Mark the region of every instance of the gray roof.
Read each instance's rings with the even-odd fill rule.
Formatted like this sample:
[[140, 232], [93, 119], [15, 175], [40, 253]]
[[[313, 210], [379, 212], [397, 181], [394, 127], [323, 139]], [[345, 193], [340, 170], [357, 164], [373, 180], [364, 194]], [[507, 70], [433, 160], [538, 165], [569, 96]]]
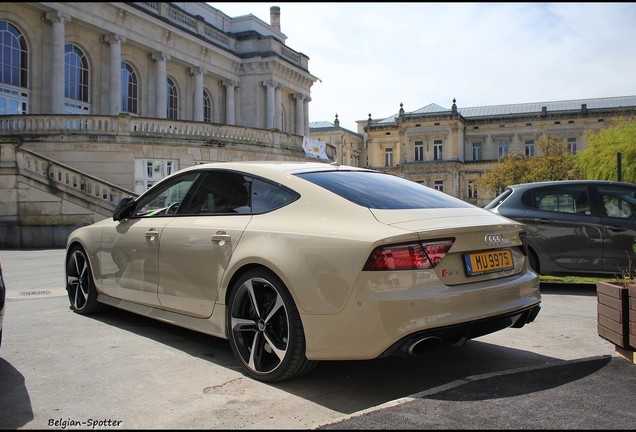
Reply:
[[594, 99], [584, 99], [560, 101], [527, 103], [465, 108], [458, 108], [458, 112], [465, 117], [474, 117], [500, 115], [536, 113], [540, 113], [545, 106], [548, 112], [576, 111], [581, 109], [584, 103], [588, 110], [599, 109], [627, 107], [636, 107], [636, 96], [625, 96], [623, 97], [600, 98]]
[[433, 113], [443, 111], [450, 111], [446, 108], [444, 108], [434, 103], [432, 103], [428, 105], [413, 112], [414, 114]]
[[[540, 113], [545, 106], [548, 112], [559, 112], [576, 111], [581, 109], [584, 103], [588, 110], [603, 109], [611, 109], [625, 107], [631, 107], [636, 108], [636, 96], [623, 96], [621, 97], [615, 97], [558, 101], [540, 102], [486, 106], [459, 108], [457, 110], [463, 117], [469, 119], [473, 118], [495, 116], [516, 115]], [[419, 114], [450, 113], [452, 109], [443, 107], [434, 103], [432, 103], [414, 111], [406, 112], [404, 114]], [[309, 122], [310, 129], [331, 128], [335, 128], [333, 123], [326, 121]], [[373, 120], [373, 124], [388, 124], [396, 122], [399, 112], [383, 119]]]
[[[576, 111], [581, 109], [584, 103], [588, 110], [601, 109], [610, 109], [624, 107], [632, 107], [636, 108], [636, 96], [624, 96], [616, 97], [572, 100], [499, 105], [458, 108], [457, 111], [465, 118], [513, 115], [540, 113], [545, 106], [548, 112], [557, 112]], [[408, 114], [450, 113], [451, 109], [442, 107], [433, 103], [414, 111], [404, 113]], [[393, 123], [398, 115], [397, 113], [381, 120], [374, 120], [374, 123]]]
[[308, 126], [312, 129], [325, 128], [333, 128], [335, 127], [333, 123], [326, 121], [318, 121], [314, 122], [310, 122]]
[[341, 126], [337, 126], [333, 123], [326, 121], [318, 121], [314, 122], [309, 122], [309, 126], [310, 130], [316, 131], [320, 129], [330, 130], [344, 130], [349, 132], [350, 134], [362, 137], [362, 135], [358, 133], [342, 127]]

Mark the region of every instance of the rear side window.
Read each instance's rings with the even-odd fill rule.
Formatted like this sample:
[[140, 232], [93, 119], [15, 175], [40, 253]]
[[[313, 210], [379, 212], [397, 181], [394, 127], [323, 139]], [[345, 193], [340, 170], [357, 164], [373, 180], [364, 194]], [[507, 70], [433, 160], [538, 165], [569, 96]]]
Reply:
[[634, 219], [636, 216], [636, 188], [632, 188], [618, 185], [609, 185], [607, 186], [598, 186], [597, 190], [599, 194], [601, 202], [607, 216], [629, 219], [628, 218]]
[[531, 191], [530, 206], [536, 209], [564, 213], [587, 214], [591, 214], [589, 195], [586, 185], [565, 185], [563, 186], [558, 186], [542, 188]]
[[474, 206], [444, 193], [420, 184], [389, 174], [374, 172], [342, 171], [325, 171], [309, 173], [296, 174], [302, 178], [326, 189], [352, 202], [365, 207], [375, 209], [409, 209], [452, 208], [466, 208]]
[[504, 191], [483, 208], [490, 210], [494, 208], [495, 208], [504, 202], [512, 193], [512, 189], [507, 187]]
[[274, 210], [284, 206], [298, 199], [299, 196], [295, 193], [280, 186], [269, 183], [255, 178], [252, 183], [252, 209], [253, 213], [262, 213]]

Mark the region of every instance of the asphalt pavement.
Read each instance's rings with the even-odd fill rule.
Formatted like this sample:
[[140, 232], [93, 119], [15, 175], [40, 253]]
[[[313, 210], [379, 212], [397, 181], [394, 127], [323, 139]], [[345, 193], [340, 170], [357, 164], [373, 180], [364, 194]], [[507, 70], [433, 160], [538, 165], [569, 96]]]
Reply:
[[243, 374], [226, 341], [193, 332], [115, 309], [90, 318], [70, 312], [64, 288], [63, 264], [65, 251], [0, 251], [3, 268], [9, 287], [2, 346], [0, 350], [0, 429], [351, 429], [600, 429], [633, 430], [636, 423], [636, 365], [616, 352], [614, 345], [598, 336], [596, 329], [596, 295], [594, 287], [542, 285], [542, 310], [535, 321], [521, 329], [508, 329], [467, 342], [464, 347], [441, 347], [422, 358], [411, 360], [392, 358], [353, 362], [321, 362], [310, 375], [275, 385], [256, 382]]
[[527, 368], [517, 371], [470, 377], [424, 392], [416, 394], [317, 428], [322, 430], [414, 429], [422, 430], [439, 429], [457, 430], [462, 429], [559, 429], [564, 430], [579, 429], [583, 430], [600, 429], [633, 430], [636, 423], [636, 366], [622, 357], [604, 356], [564, 362], [557, 365]]

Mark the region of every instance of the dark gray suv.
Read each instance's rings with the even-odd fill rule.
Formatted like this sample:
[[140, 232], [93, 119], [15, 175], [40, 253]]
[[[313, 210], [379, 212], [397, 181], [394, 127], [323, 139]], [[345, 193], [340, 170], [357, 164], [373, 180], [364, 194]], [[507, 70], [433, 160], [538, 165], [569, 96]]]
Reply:
[[530, 266], [538, 273], [545, 275], [584, 274], [622, 275], [636, 270], [636, 184], [593, 180], [571, 180], [520, 184], [509, 186], [484, 208], [527, 225]]

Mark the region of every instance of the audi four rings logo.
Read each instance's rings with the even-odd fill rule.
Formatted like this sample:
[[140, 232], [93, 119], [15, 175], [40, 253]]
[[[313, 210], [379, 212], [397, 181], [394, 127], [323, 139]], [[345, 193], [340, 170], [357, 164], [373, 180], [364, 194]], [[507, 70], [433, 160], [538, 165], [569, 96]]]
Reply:
[[487, 246], [498, 246], [503, 244], [504, 242], [504, 237], [502, 233], [490, 233], [485, 235], [484, 239]]

